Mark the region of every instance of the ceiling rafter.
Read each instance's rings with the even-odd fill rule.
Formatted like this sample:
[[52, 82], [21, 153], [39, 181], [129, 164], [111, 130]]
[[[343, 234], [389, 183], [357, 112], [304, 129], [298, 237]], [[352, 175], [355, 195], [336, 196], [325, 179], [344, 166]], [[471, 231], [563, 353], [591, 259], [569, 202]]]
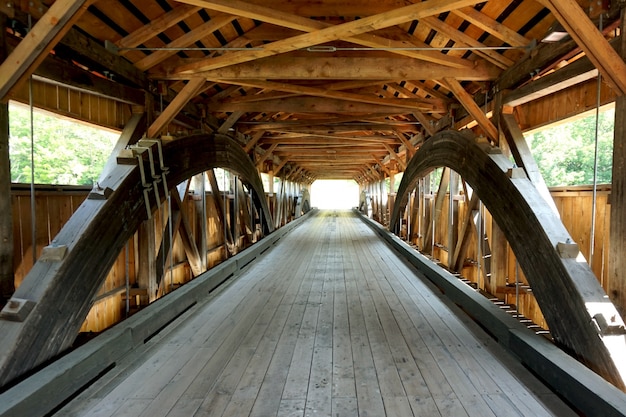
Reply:
[[[253, 51], [234, 52], [216, 58], [182, 66], [176, 69], [175, 73], [186, 73], [214, 69], [309, 47], [331, 41], [354, 36], [417, 19], [438, 14], [454, 9], [475, 4], [477, 0], [440, 0], [436, 2], [422, 2], [395, 9], [379, 14], [325, 28], [268, 44]], [[212, 7], [210, 2], [200, 2], [207, 7]], [[276, 10], [271, 11], [276, 14]]]
[[134, 64], [136, 67], [143, 71], [147, 70], [164, 61], [171, 56], [176, 54], [178, 48], [184, 48], [200, 40], [205, 38], [221, 28], [235, 20], [236, 16], [221, 14], [214, 17], [209, 21], [184, 34], [168, 44], [165, 49], [161, 49], [153, 52]]
[[425, 16], [420, 21], [421, 23], [429, 26], [444, 35], [459, 45], [456, 46], [465, 46], [479, 49], [474, 51], [474, 53], [483, 57], [494, 64], [503, 69], [513, 65], [513, 61], [495, 50], [486, 49], [487, 46], [468, 35], [432, 16]]
[[567, 31], [589, 58], [592, 63], [598, 68], [606, 82], [621, 95], [626, 95], [626, 64], [623, 58], [612, 48], [608, 42], [575, 1], [571, 0], [542, 0], [542, 4], [549, 8], [559, 22]]
[[200, 6], [180, 5], [170, 11], [163, 14], [149, 23], [143, 26], [116, 42], [115, 44], [119, 49], [119, 55], [126, 55], [129, 51], [123, 48], [134, 48], [155, 37], [166, 30], [201, 10]]
[[[195, 71], [194, 76], [204, 76], [208, 79], [266, 79], [299, 80], [313, 79], [322, 80], [383, 80], [430, 79], [443, 76], [452, 77], [464, 80], [483, 81], [493, 80], [499, 76], [501, 70], [494, 66], [481, 61], [470, 68], [456, 68], [444, 65], [419, 61], [404, 57], [346, 57], [322, 55], [310, 53], [310, 57], [283, 55], [270, 57], [228, 66], [207, 71]], [[153, 78], [174, 79], [185, 79], [189, 75], [178, 73], [171, 74], [154, 74]], [[155, 52], [136, 64], [142, 70], [147, 66], [142, 63], [159, 52]], [[175, 51], [166, 51], [171, 55]], [[344, 89], [350, 87], [340, 87]]]
[[[306, 32], [312, 32], [333, 26], [332, 24], [295, 15], [290, 14], [274, 8], [270, 8], [259, 5], [255, 5], [238, 0], [229, 1], [225, 0], [215, 0], [208, 2], [204, 0], [182, 0], [187, 3], [199, 5], [215, 10], [264, 21], [264, 22], [294, 30]], [[471, 61], [447, 55], [435, 50], [431, 51], [422, 51], [410, 50], [410, 48], [422, 48], [430, 46], [413, 38], [408, 38], [397, 40], [368, 33], [364, 33], [359, 35], [347, 37], [345, 40], [355, 44], [372, 48], [394, 48], [396, 54], [459, 68], [472, 67]], [[295, 33], [282, 33], [269, 38], [280, 39], [295, 37]]]
[[523, 47], [528, 45], [531, 41], [505, 25], [490, 17], [471, 7], [465, 7], [458, 9], [452, 10], [452, 13], [471, 23], [481, 29], [493, 36], [513, 46]]
[[342, 92], [330, 91], [322, 89], [281, 82], [277, 82], [260, 80], [224, 80], [216, 79], [211, 81], [227, 84], [236, 84], [251, 87], [276, 90], [299, 94], [303, 94], [317, 97], [332, 98], [349, 101], [395, 107], [403, 107], [409, 109], [417, 109], [422, 111], [439, 112], [446, 112], [446, 105], [439, 100], [433, 99], [406, 99], [386, 100], [373, 96]]
[[473, 117], [489, 138], [498, 143], [499, 139], [498, 130], [488, 117], [484, 113], [471, 96], [456, 79], [447, 78], [443, 80], [447, 86], [453, 93], [469, 114]]
[[57, 0], [34, 26], [27, 37], [22, 40], [0, 66], [0, 101], [4, 101], [8, 93], [14, 88], [19, 85], [34, 72], [38, 65], [48, 56], [48, 52], [57, 44], [78, 18], [82, 15], [93, 0]]

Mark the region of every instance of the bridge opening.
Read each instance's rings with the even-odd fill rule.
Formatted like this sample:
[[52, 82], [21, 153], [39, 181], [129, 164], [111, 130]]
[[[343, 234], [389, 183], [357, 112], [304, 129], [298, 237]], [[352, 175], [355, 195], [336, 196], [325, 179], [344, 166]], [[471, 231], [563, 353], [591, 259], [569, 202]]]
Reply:
[[359, 198], [359, 185], [353, 180], [316, 180], [311, 186], [311, 206], [323, 209], [335, 209], [346, 210], [358, 206]]

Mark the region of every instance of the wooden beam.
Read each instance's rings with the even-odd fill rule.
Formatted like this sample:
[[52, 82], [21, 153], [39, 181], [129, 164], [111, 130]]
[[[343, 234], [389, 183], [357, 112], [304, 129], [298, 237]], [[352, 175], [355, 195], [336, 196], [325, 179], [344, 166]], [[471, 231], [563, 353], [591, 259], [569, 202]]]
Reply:
[[472, 7], [464, 7], [464, 8], [453, 10], [451, 12], [495, 37], [507, 43], [512, 46], [527, 46], [531, 41], [515, 31], [477, 10]]
[[[619, 358], [623, 357], [626, 347], [623, 331], [623, 321], [588, 265], [577, 259], [578, 250], [576, 245], [558, 217], [550, 209], [527, 178], [509, 178], [504, 167], [513, 167], [512, 162], [503, 154], [487, 153], [476, 140], [456, 131], [444, 131], [425, 142], [407, 168], [398, 192], [398, 196], [406, 196], [410, 188], [424, 171], [444, 164], [451, 167], [470, 183], [506, 236], [530, 284], [555, 341], [582, 362], [620, 389], [625, 390], [622, 375], [626, 375], [626, 370]], [[406, 203], [406, 199], [396, 201], [390, 223], [391, 230], [397, 224]], [[570, 249], [569, 253], [560, 249], [564, 247]]]
[[124, 127], [124, 128], [112, 150], [102, 170], [98, 182], [102, 183], [107, 176], [112, 172], [117, 163], [117, 157], [119, 153], [130, 145], [134, 144], [143, 136], [146, 131], [146, 114], [142, 112], [143, 113], [134, 113]]
[[516, 162], [517, 166], [523, 168], [527, 176], [537, 189], [540, 195], [545, 199], [547, 204], [553, 209], [555, 213], [558, 212], [555, 203], [545, 182], [542, 175], [523, 134], [512, 114], [506, 114], [502, 113], [500, 118], [501, 122], [502, 130]]
[[[427, 62], [405, 57], [331, 57], [316, 56], [308, 57], [285, 55], [273, 56], [207, 71], [195, 72], [194, 76], [204, 76], [208, 79], [269, 79], [292, 80], [307, 80], [313, 78], [320, 80], [384, 80], [388, 79], [413, 80], [453, 77], [460, 80], [483, 81], [495, 80], [501, 72], [498, 68], [479, 60], [472, 68], [456, 68], [440, 64]], [[163, 78], [175, 79], [188, 77], [174, 74], [169, 77], [166, 73]], [[157, 73], [155, 77], [160, 78]]]
[[471, 235], [474, 213], [478, 207], [479, 199], [477, 193], [474, 192], [470, 200], [468, 201], [465, 213], [458, 236], [458, 240], [456, 244], [451, 263], [453, 270], [460, 273], [462, 270], [467, 251], [471, 242]]
[[255, 133], [246, 144], [244, 147], [244, 151], [247, 153], [254, 148], [258, 141], [262, 138], [265, 133], [265, 131], [261, 130], [256, 132]]
[[394, 144], [397, 142], [394, 138], [386, 136], [365, 136], [361, 137], [357, 136], [333, 135], [312, 135], [295, 133], [293, 134], [285, 134], [281, 135], [264, 137], [260, 139], [260, 143], [269, 143], [278, 142], [282, 144], [322, 145], [331, 144], [337, 141], [354, 144], [354, 146], [358, 146], [362, 144], [366, 145], [386, 143], [390, 144]]
[[543, 68], [552, 66], [561, 61], [563, 56], [569, 53], [577, 47], [573, 40], [566, 40], [555, 44], [553, 43], [541, 43], [533, 50], [533, 54], [529, 54], [525, 56], [512, 66], [502, 72], [495, 84], [497, 91], [504, 91], [515, 88], [532, 79], [536, 73], [537, 68]]
[[411, 109], [412, 110], [416, 109], [424, 111], [446, 112], [446, 105], [441, 100], [433, 99], [382, 99], [378, 97], [362, 94], [326, 90], [319, 88], [292, 84], [284, 82], [277, 82], [261, 80], [220, 80], [216, 79], [211, 81], [228, 84], [235, 84], [245, 86], [307, 95], [316, 97], [331, 98], [354, 102]]
[[279, 176], [280, 170], [285, 166], [288, 161], [288, 159], [287, 158], [283, 158], [280, 163], [276, 166], [274, 167], [274, 171], [275, 175]]
[[448, 230], [447, 243], [447, 259], [448, 267], [451, 268], [454, 266], [453, 258], [452, 254], [456, 252], [456, 246], [458, 238], [459, 204], [457, 199], [455, 198], [459, 190], [459, 186], [460, 176], [454, 171], [450, 170], [448, 208], [448, 213], [447, 226]]
[[[273, 25], [271, 29], [275, 32], [277, 25], [304, 32], [312, 32], [333, 26], [332, 24], [292, 14], [276, 7], [268, 7], [258, 4], [253, 4], [239, 0], [214, 0], [209, 2], [205, 0], [183, 0], [188, 3], [231, 14], [265, 22]], [[359, 45], [374, 48], [390, 48], [395, 49], [393, 53], [426, 61], [459, 68], [470, 68], [474, 65], [472, 61], [444, 54], [439, 51], [418, 51], [410, 49], [416, 47], [421, 48], [430, 46], [417, 40], [415, 37], [403, 38], [398, 39], [398, 36], [383, 37], [367, 33], [346, 37], [346, 41]], [[282, 27], [279, 34], [268, 37], [266, 33], [257, 35], [250, 33], [251, 39], [261, 40], [276, 39], [292, 38], [297, 35], [293, 33], [287, 33]], [[257, 28], [260, 33], [266, 28]], [[317, 12], [307, 16], [318, 16]], [[359, 16], [370, 16], [373, 14], [364, 14]], [[318, 2], [315, 8], [322, 7]], [[393, 9], [389, 7], [385, 11]]]
[[466, 110], [474, 119], [489, 138], [493, 140], [497, 145], [499, 137], [497, 129], [490, 119], [485, 115], [480, 107], [479, 107], [471, 96], [461, 85], [456, 79], [448, 78], [444, 78], [444, 82], [448, 88], [452, 91], [455, 96]]
[[[185, 5], [180, 5], [156, 18], [152, 20], [147, 24], [143, 26], [116, 42], [117, 48], [133, 48], [138, 46], [153, 38], [183, 20], [201, 10], [200, 7]], [[129, 50], [122, 50], [118, 53], [123, 56], [127, 54]]]
[[[503, 98], [503, 104], [515, 107], [546, 96], [597, 77], [598, 70], [586, 55], [575, 61], [521, 87], [506, 92]], [[617, 53], [621, 54], [621, 36], [610, 40], [611, 47], [615, 49]]]
[[[181, 73], [190, 73], [214, 69], [297, 50], [339, 39], [352, 37], [379, 29], [400, 24], [425, 17], [439, 14], [454, 9], [475, 4], [477, 0], [441, 0], [436, 2], [422, 2], [402, 7], [375, 15], [318, 30], [267, 44], [253, 51], [236, 52], [176, 68], [174, 72]], [[211, 7], [212, 2], [200, 2], [206, 7]], [[273, 10], [275, 16], [277, 11]]]
[[90, 0], [57, 0], [47, 11], [15, 49], [0, 65], [0, 101], [4, 101], [11, 90], [16, 87], [33, 73], [36, 68], [45, 58], [49, 52], [71, 27], [72, 25], [88, 7]]
[[[4, 304], [3, 300], [8, 300], [15, 290], [13, 269], [14, 263], [13, 216], [11, 192], [11, 179], [9, 145], [10, 134], [9, 127], [9, 112], [8, 103], [4, 102], [0, 102], [0, 242], [3, 242], [0, 246], [0, 304]], [[6, 29], [7, 17], [2, 13], [0, 13], [0, 61], [4, 60], [7, 54]]]
[[151, 218], [143, 221], [140, 225], [138, 233], [138, 240], [139, 266], [137, 282], [139, 288], [146, 289], [148, 296], [148, 300], [143, 301], [151, 302], [156, 299], [158, 287], [156, 277], [156, 241], [155, 219]]
[[228, 117], [220, 126], [218, 130], [218, 133], [226, 134], [229, 130], [241, 117], [244, 113], [243, 111], [232, 112]]
[[[112, 100], [128, 103], [132, 105], [143, 105], [145, 101], [145, 92], [136, 88], [130, 87], [115, 81], [104, 78], [100, 75], [96, 75], [58, 57], [49, 54], [36, 69], [33, 74], [35, 79], [45, 79], [44, 82], [66, 85], [82, 91], [86, 91]], [[18, 44], [18, 40], [10, 38], [8, 47], [8, 51], [12, 51]], [[65, 41], [69, 38], [67, 34], [60, 43], [65, 45]], [[8, 98], [15, 98], [15, 94], [11, 94]]]
[[260, 169], [265, 161], [272, 153], [276, 148], [278, 145], [278, 143], [273, 143], [268, 149], [263, 152], [259, 158], [256, 163], [257, 168]]
[[[160, 214], [163, 216], [162, 222], [166, 222], [162, 230], [161, 235], [161, 241], [158, 248], [155, 263], [155, 275], [156, 281], [160, 294], [164, 294], [170, 291], [164, 290], [166, 281], [167, 272], [166, 268], [170, 255], [170, 249], [173, 249], [173, 245], [178, 233], [179, 233], [182, 220], [181, 210], [171, 204], [172, 211], [168, 214], [170, 218], [169, 219], [165, 218], [165, 205], [161, 206]], [[169, 266], [173, 269], [173, 264]], [[171, 194], [178, 194], [175, 192]], [[170, 235], [173, 237], [170, 239]]]
[[[181, 200], [177, 188], [173, 188], [170, 193], [171, 203], [171, 221], [166, 220], [165, 229], [162, 234], [162, 241], [156, 259], [156, 271], [155, 273], [158, 287], [163, 288], [167, 273], [164, 267], [170, 255], [170, 249], [174, 242], [170, 240], [170, 235], [175, 242], [177, 236], [180, 237], [193, 277], [197, 277], [203, 272], [201, 259], [191, 231], [191, 227]], [[186, 196], [191, 181], [186, 181], [187, 185], [183, 193]]]
[[234, 242], [231, 230], [228, 226], [228, 220], [226, 217], [226, 208], [223, 202], [220, 191], [219, 186], [217, 182], [214, 170], [210, 169], [211, 170], [205, 171], [210, 184], [215, 208], [222, 226], [220, 234], [223, 238], [223, 242], [228, 246], [232, 247]]
[[398, 162], [398, 163], [403, 171], [406, 169], [406, 164], [397, 154], [393, 149], [392, 147], [386, 144], [383, 144], [385, 148], [388, 152], [390, 157]]
[[605, 81], [620, 95], [626, 95], [626, 64], [623, 58], [610, 46], [608, 42], [575, 0], [542, 0], [543, 4], [550, 9], [559, 22], [585, 53], [600, 72]]
[[432, 245], [432, 237], [435, 232], [433, 229], [433, 222], [437, 224], [439, 223], [439, 218], [441, 214], [447, 190], [449, 185], [450, 175], [450, 170], [448, 167], [444, 167], [434, 203], [434, 209], [433, 213], [434, 219], [429, 222], [426, 233], [424, 237], [423, 249], [427, 252], [430, 252], [434, 257], [434, 249]]
[[412, 113], [429, 135], [433, 136], [436, 132], [436, 130], [431, 123], [431, 120], [426, 117], [426, 115], [421, 112], [417, 111], [413, 111]]
[[171, 194], [172, 195], [173, 211], [176, 210], [180, 212], [181, 222], [181, 228], [179, 228], [179, 233], [193, 276], [197, 277], [203, 272], [201, 258], [193, 236], [191, 225], [183, 206], [183, 202], [175, 188]]
[[[221, 14], [219, 16], [215, 16], [210, 20], [185, 33], [168, 44], [165, 48], [184, 48], [210, 35], [221, 28], [235, 20], [236, 16]], [[153, 52], [134, 64], [138, 69], [145, 71], [155, 66], [170, 57], [176, 54], [178, 51], [174, 49], [164, 49]]]
[[[483, 48], [487, 45], [485, 45], [463, 32], [456, 29], [444, 22], [433, 16], [426, 16], [420, 20], [420, 22], [436, 30], [440, 35], [448, 37], [456, 43], [462, 46], [465, 45], [474, 48]], [[494, 50], [484, 49], [473, 50], [475, 54], [480, 56], [497, 66], [504, 69], [514, 64], [514, 61]]]
[[501, 292], [501, 288], [506, 286], [507, 283], [509, 251], [508, 243], [503, 232], [496, 222], [491, 217], [491, 260], [491, 275], [489, 281], [491, 283], [492, 293], [500, 298], [504, 298]]
[[197, 93], [203, 86], [206, 81], [202, 78], [193, 78], [185, 85], [162, 113], [157, 118], [148, 129], [148, 137], [156, 137], [176, 116], [191, 98], [195, 97]]
[[406, 138], [402, 132], [398, 131], [394, 131], [395, 136], [398, 137], [403, 145], [404, 145], [406, 154], [407, 154], [409, 159], [412, 157], [415, 152], [415, 149], [413, 145], [410, 141], [410, 140]]
[[263, 101], [245, 100], [232, 100], [221, 102], [212, 101], [209, 107], [211, 111], [220, 112], [232, 112], [236, 111], [253, 112], [264, 112], [275, 113], [285, 111], [291, 113], [344, 113], [353, 114], [357, 113], [368, 114], [403, 114], [407, 113], [407, 108], [394, 105], [399, 99], [378, 98], [381, 102], [383, 100], [388, 101], [388, 105], [351, 101], [347, 101], [342, 99], [325, 97], [325, 101], [317, 98], [308, 96], [291, 96], [293, 97], [271, 99]]
[[[622, 317], [626, 317], [626, 259], [624, 255], [626, 251], [626, 144], [624, 140], [626, 136], [626, 95], [621, 95], [616, 99], [613, 150], [612, 175], [612, 189], [610, 197], [610, 209], [609, 262], [608, 285], [607, 293], [615, 304]], [[626, 58], [626, 36], [622, 36], [622, 42], [621, 46], [622, 56]], [[622, 29], [626, 27], [626, 11], [622, 8], [621, 25]]]

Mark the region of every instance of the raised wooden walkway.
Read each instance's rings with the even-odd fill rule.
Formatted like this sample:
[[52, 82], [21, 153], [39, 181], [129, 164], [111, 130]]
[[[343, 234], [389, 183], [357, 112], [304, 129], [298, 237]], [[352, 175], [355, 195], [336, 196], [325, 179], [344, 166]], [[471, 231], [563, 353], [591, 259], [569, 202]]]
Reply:
[[349, 212], [321, 212], [294, 230], [235, 281], [221, 289], [210, 301], [192, 308], [100, 380], [58, 411], [56, 415], [87, 416], [235, 416], [374, 416], [564, 416], [576, 415], [475, 325], [404, 262], [359, 219]]

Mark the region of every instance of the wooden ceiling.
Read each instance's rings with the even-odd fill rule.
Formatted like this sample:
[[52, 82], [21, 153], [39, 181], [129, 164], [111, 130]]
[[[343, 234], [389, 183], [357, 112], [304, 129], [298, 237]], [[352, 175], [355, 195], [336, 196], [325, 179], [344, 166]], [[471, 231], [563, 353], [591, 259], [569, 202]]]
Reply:
[[[166, 132], [173, 119], [184, 114], [206, 127], [223, 132], [234, 132], [262, 170], [298, 175], [300, 179], [351, 178], [363, 183], [402, 170], [417, 145], [439, 129], [474, 122], [494, 142], [499, 141], [497, 128], [487, 115], [499, 93], [529, 84], [540, 75], [585, 54], [607, 78], [607, 82], [621, 95], [626, 89], [623, 61], [616, 56], [607, 39], [614, 36], [618, 7], [608, 3], [575, 3], [571, 0], [488, 0], [430, 0], [418, 3], [411, 0], [155, 0], [104, 0], [88, 2], [57, 0], [55, 6], [70, 8], [77, 2], [82, 7], [63, 23], [97, 45], [103, 45], [116, 59], [89, 59], [57, 47], [55, 54], [125, 86], [161, 92], [164, 102], [154, 101], [155, 113], [147, 134], [154, 137]], [[14, 2], [13, 7], [38, 18], [54, 6], [52, 1]], [[540, 43], [557, 21], [575, 38], [560, 44]], [[608, 17], [603, 34], [596, 28], [600, 12]], [[16, 39], [28, 38], [13, 26], [9, 31]]]

